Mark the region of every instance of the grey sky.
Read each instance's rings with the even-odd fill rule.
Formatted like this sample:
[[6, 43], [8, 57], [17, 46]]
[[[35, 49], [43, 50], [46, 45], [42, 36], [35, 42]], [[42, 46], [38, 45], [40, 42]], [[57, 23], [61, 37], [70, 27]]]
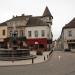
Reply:
[[54, 18], [53, 19], [53, 23], [52, 30], [54, 38], [55, 39], [57, 39], [60, 35], [62, 27], [67, 23], [72, 20], [75, 16], [75, 0], [0, 0], [0, 23], [5, 21], [11, 18], [12, 18], [13, 15], [17, 16], [15, 15], [20, 15], [24, 13], [26, 15], [41, 16], [43, 13], [46, 6], [48, 6], [49, 9]]

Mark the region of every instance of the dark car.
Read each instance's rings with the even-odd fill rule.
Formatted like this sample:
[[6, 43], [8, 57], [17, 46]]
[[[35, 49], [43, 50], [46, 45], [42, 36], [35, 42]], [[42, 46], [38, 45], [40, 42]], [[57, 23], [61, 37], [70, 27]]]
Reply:
[[71, 51], [71, 49], [65, 49], [65, 51]]

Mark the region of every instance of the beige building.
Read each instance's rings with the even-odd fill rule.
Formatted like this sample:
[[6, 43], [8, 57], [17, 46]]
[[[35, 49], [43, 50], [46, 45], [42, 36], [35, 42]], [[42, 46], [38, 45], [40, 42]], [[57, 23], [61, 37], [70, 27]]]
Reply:
[[62, 35], [62, 45], [64, 50], [67, 49], [71, 50], [75, 50], [75, 18], [72, 20], [67, 24], [63, 27], [61, 37]]
[[18, 37], [23, 36], [25, 36], [25, 29], [27, 25], [28, 21], [31, 16], [31, 15], [26, 16], [23, 14], [20, 16], [18, 16], [14, 17], [6, 22], [7, 24], [7, 28], [8, 32], [7, 36], [10, 37], [12, 32], [14, 31], [12, 30], [16, 30], [16, 31], [18, 35]]
[[56, 49], [59, 50], [63, 50], [62, 41], [62, 36], [60, 36], [56, 41]]
[[4, 39], [7, 38], [7, 24], [5, 23], [1, 23], [0, 26], [0, 45], [1, 47], [4, 43]]

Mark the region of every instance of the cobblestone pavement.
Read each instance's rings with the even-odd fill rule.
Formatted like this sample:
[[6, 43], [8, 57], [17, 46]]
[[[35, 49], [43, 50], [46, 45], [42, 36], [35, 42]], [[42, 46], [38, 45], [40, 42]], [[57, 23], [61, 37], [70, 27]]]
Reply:
[[26, 65], [22, 66], [12, 66], [4, 67], [0, 67], [0, 75], [75, 75], [75, 53], [67, 52], [59, 51], [55, 51], [51, 54], [53, 55], [49, 57], [49, 59], [45, 62], [37, 64]]

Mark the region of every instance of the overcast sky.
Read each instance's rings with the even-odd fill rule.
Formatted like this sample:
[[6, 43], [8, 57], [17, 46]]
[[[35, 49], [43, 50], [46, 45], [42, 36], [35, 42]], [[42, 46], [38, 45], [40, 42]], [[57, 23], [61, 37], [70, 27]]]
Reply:
[[53, 39], [57, 39], [59, 37], [63, 26], [72, 20], [75, 16], [75, 0], [0, 0], [0, 23], [5, 21], [11, 18], [12, 18], [13, 15], [19, 15], [23, 14], [27, 15], [40, 16], [42, 15], [44, 11], [46, 6], [48, 6], [48, 7], [50, 11], [53, 16], [53, 22], [52, 29], [53, 35]]

